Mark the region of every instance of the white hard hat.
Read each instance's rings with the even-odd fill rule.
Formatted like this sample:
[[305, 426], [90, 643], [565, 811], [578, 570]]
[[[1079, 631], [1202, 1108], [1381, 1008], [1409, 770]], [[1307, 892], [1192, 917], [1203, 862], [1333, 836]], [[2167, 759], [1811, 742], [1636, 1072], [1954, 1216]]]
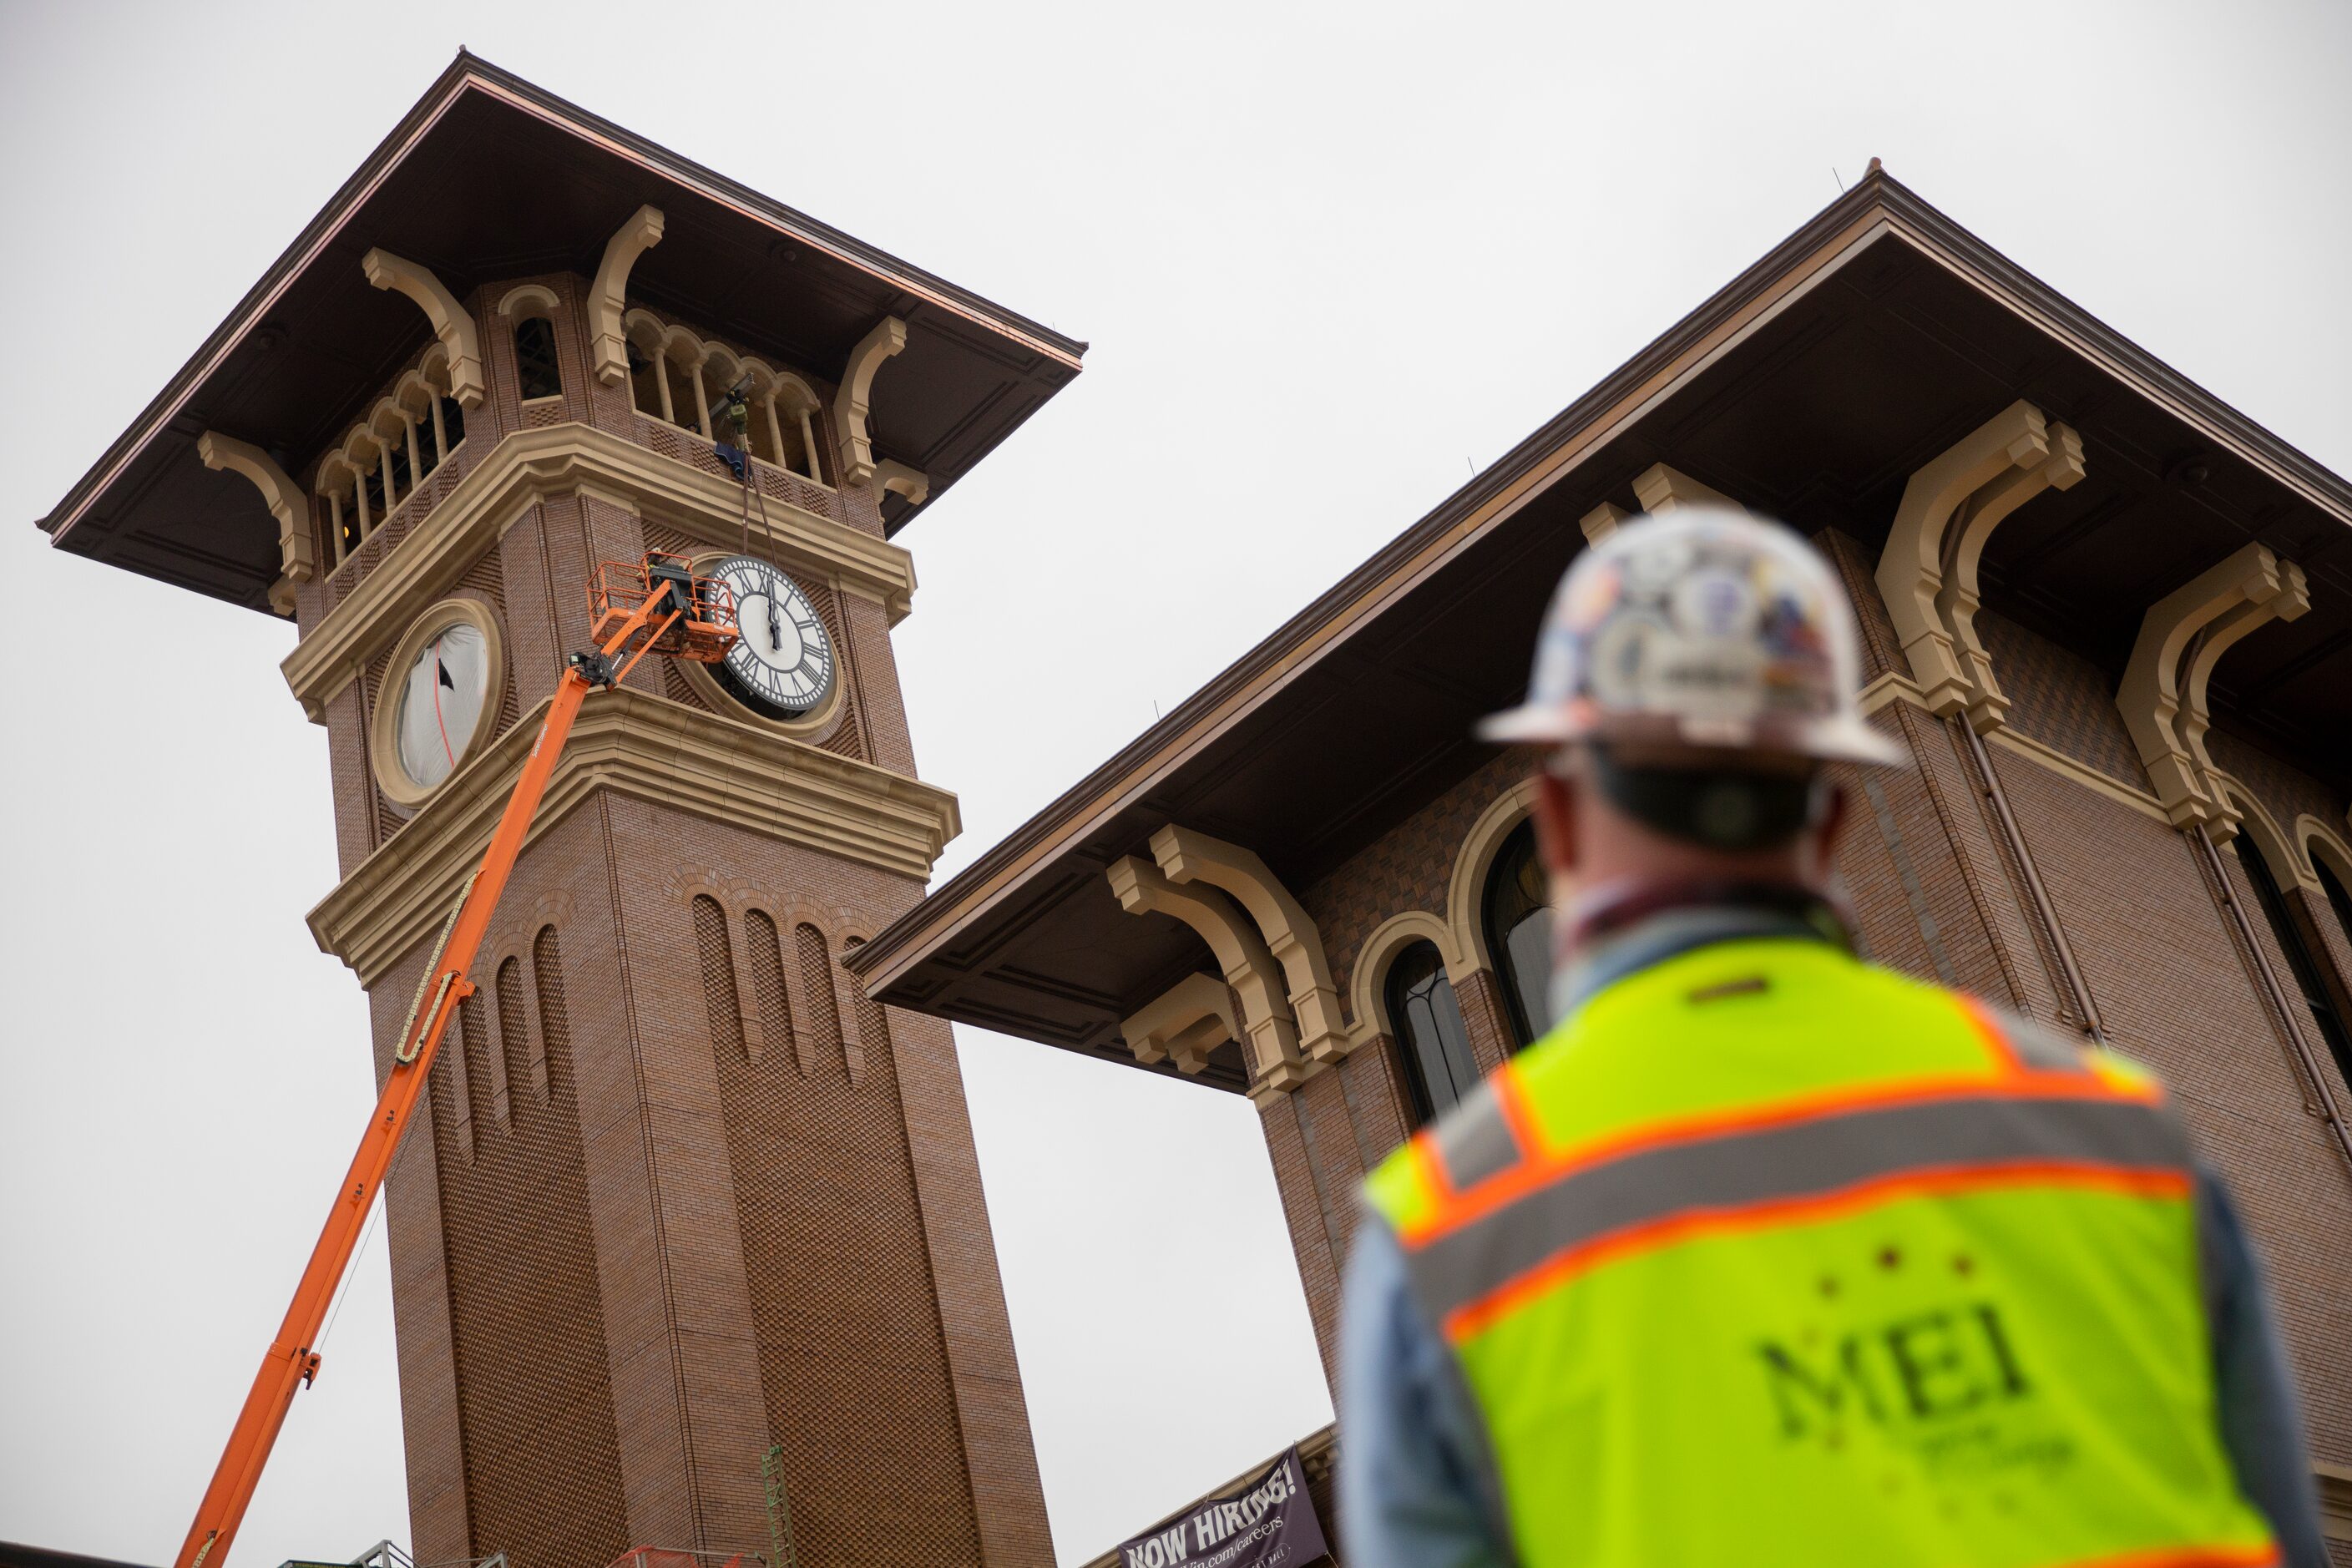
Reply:
[[1484, 720], [1476, 732], [1486, 741], [1563, 743], [1589, 740], [1672, 743], [1706, 749], [1893, 765], [1905, 752], [1865, 721], [1856, 702], [1861, 671], [1852, 608], [1830, 563], [1790, 529], [1724, 507], [1685, 507], [1665, 517], [1630, 521], [1578, 557], [1562, 579], [1545, 619], [1525, 702]]

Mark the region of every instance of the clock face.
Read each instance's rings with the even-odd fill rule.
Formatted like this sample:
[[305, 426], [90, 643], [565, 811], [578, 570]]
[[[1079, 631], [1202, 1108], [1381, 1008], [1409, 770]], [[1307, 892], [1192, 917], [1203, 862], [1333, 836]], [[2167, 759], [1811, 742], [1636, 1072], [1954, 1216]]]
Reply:
[[478, 626], [460, 622], [448, 626], [425, 645], [403, 677], [394, 719], [399, 766], [416, 785], [428, 789], [439, 784], [455, 769], [471, 740], [488, 696], [489, 660], [487, 640]]
[[814, 711], [831, 691], [835, 677], [834, 652], [825, 628], [801, 588], [768, 563], [741, 555], [713, 562], [703, 572], [726, 583], [733, 595], [740, 637], [714, 672], [730, 693], [757, 712], [775, 719], [800, 719]]

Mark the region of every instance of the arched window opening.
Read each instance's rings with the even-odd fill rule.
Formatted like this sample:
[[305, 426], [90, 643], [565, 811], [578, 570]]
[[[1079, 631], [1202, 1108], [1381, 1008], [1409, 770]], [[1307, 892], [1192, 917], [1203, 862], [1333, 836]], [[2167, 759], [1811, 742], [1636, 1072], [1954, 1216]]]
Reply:
[[560, 1074], [568, 1086], [571, 1047], [559, 941], [554, 926], [543, 926], [533, 942], [532, 963], [540, 1020], [540, 1072], [536, 1075], [539, 1096], [544, 1101], [551, 1096]]
[[1473, 1088], [1479, 1078], [1461, 1010], [1436, 946], [1429, 942], [1417, 942], [1402, 950], [1391, 962], [1384, 990], [1387, 1010], [1417, 1125], [1445, 1112]]
[[562, 395], [562, 389], [554, 333], [551, 323], [545, 318], [533, 316], [519, 321], [513, 329], [520, 397], [525, 401]]
[[633, 340], [625, 344], [633, 406], [639, 414], [656, 418], [664, 418], [663, 397], [664, 383], [660, 374], [658, 351], [648, 352]]
[[2343, 936], [2347, 944], [2352, 944], [2352, 892], [2347, 892], [2346, 885], [2326, 860], [2315, 855], [2312, 858], [2326, 901], [2335, 914]]
[[725, 913], [717, 901], [705, 894], [692, 900], [692, 917], [706, 997], [707, 1014], [713, 1047], [723, 1054], [742, 1055], [744, 1040]]
[[507, 1120], [510, 1125], [518, 1120], [520, 1104], [539, 1100], [530, 1052], [528, 1021], [525, 1014], [520, 960], [510, 956], [502, 962], [495, 973], [500, 1035], [505, 1061], [507, 1093]]
[[778, 431], [773, 397], [763, 394], [749, 394], [750, 404], [743, 437], [752, 457], [771, 464], [781, 466], [777, 438]]
[[1524, 1049], [1549, 1028], [1549, 984], [1552, 952], [1552, 912], [1548, 900], [1548, 877], [1537, 851], [1532, 818], [1515, 828], [1497, 851], [1485, 885], [1483, 903], [1484, 933], [1517, 1047]]
[[442, 457], [432, 421], [421, 414], [412, 423], [411, 439], [416, 457], [416, 477], [419, 481], [428, 479], [440, 465]]
[[442, 448], [444, 461], [464, 442], [466, 433], [464, 410], [454, 399], [445, 396], [439, 398], [436, 405], [440, 418], [440, 426], [445, 437]]
[[760, 1016], [763, 1047], [767, 1051], [780, 1053], [789, 1050], [793, 1042], [792, 1016], [776, 923], [766, 912], [754, 909], [746, 915], [746, 938], [754, 994]]
[[375, 463], [363, 474], [364, 500], [370, 520], [379, 521], [387, 513], [385, 479], [387, 465], [380, 451]]
[[412, 474], [405, 442], [388, 442], [384, 449], [384, 461], [387, 477], [387, 496], [394, 506], [412, 494]]
[[802, 923], [795, 930], [796, 953], [809, 1014], [807, 1023], [818, 1058], [828, 1066], [846, 1067], [841, 1025], [833, 980], [832, 964], [824, 936], [814, 925]]
[[683, 428], [699, 431], [700, 415], [693, 373], [666, 353], [660, 359], [660, 365], [668, 394], [668, 405], [665, 416], [668, 420]]
[[2316, 962], [2290, 912], [2277, 882], [2258, 847], [2241, 840], [2239, 858], [2287, 963], [2318, 1033], [2347, 1084], [2352, 1084], [2352, 1041], [2330, 997]]
[[496, 1047], [486, 1024], [479, 991], [461, 998], [458, 1013], [467, 1089], [467, 1114], [470, 1136], [468, 1147], [469, 1156], [478, 1150], [481, 1140], [496, 1124], [498, 1118], [494, 1061]]

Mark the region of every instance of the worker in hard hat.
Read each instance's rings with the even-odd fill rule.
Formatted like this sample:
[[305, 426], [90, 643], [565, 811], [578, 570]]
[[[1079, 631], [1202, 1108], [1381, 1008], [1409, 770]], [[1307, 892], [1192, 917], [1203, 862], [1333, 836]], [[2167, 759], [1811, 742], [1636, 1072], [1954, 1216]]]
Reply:
[[1622, 527], [1577, 560], [1551, 602], [1525, 705], [1485, 721], [1483, 737], [1544, 747], [1534, 820], [1556, 907], [1555, 1027], [1374, 1172], [1348, 1268], [1340, 1356], [1339, 1547], [1349, 1568], [1481, 1564], [2116, 1565], [2326, 1564], [2309, 1465], [2260, 1278], [2223, 1191], [2195, 1162], [2159, 1083], [2144, 1068], [1853, 954], [1832, 870], [1847, 807], [1825, 764], [1895, 765], [1904, 754], [1862, 718], [1853, 614], [1828, 563], [1790, 531], [1737, 512], [1688, 510]]

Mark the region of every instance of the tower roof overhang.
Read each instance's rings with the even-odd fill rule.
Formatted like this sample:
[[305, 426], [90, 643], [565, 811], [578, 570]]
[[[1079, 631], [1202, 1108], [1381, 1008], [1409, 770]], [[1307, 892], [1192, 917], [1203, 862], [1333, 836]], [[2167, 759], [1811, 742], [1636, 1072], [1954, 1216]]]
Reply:
[[[877, 458], [902, 460], [929, 478], [928, 506], [1077, 374], [1087, 346], [861, 242], [463, 52], [40, 525], [58, 546], [230, 602], [263, 610], [279, 563], [278, 529], [253, 484], [199, 461], [197, 441], [207, 428], [256, 446], [293, 472], [331, 439], [425, 339], [425, 321], [414, 303], [369, 283], [361, 258], [375, 247], [429, 268], [459, 298], [483, 281], [569, 269], [593, 276], [607, 241], [646, 204], [664, 213], [665, 237], [636, 260], [629, 292], [755, 350], [837, 378], [855, 345], [887, 315], [907, 322], [907, 347], [874, 382], [871, 422]], [[892, 531], [914, 513], [892, 497]]]
[[871, 994], [894, 1004], [1132, 1064], [1118, 1020], [1203, 963], [1200, 941], [1172, 920], [1125, 917], [1104, 870], [1171, 822], [1255, 850], [1290, 889], [1301, 891], [1494, 754], [1470, 739], [1471, 721], [1519, 700], [1546, 598], [1584, 539], [1578, 520], [1605, 500], [1636, 507], [1632, 480], [1660, 461], [1808, 532], [1841, 529], [1876, 557], [1910, 474], [2021, 397], [2080, 431], [2087, 476], [1991, 537], [1981, 569], [1988, 606], [2119, 676], [2149, 604], [2252, 539], [2309, 571], [2311, 612], [2236, 647], [2214, 684], [2215, 721], [2342, 789], [2352, 788], [2352, 487], [2093, 319], [1888, 176], [1874, 174], [886, 931], [848, 960]]

